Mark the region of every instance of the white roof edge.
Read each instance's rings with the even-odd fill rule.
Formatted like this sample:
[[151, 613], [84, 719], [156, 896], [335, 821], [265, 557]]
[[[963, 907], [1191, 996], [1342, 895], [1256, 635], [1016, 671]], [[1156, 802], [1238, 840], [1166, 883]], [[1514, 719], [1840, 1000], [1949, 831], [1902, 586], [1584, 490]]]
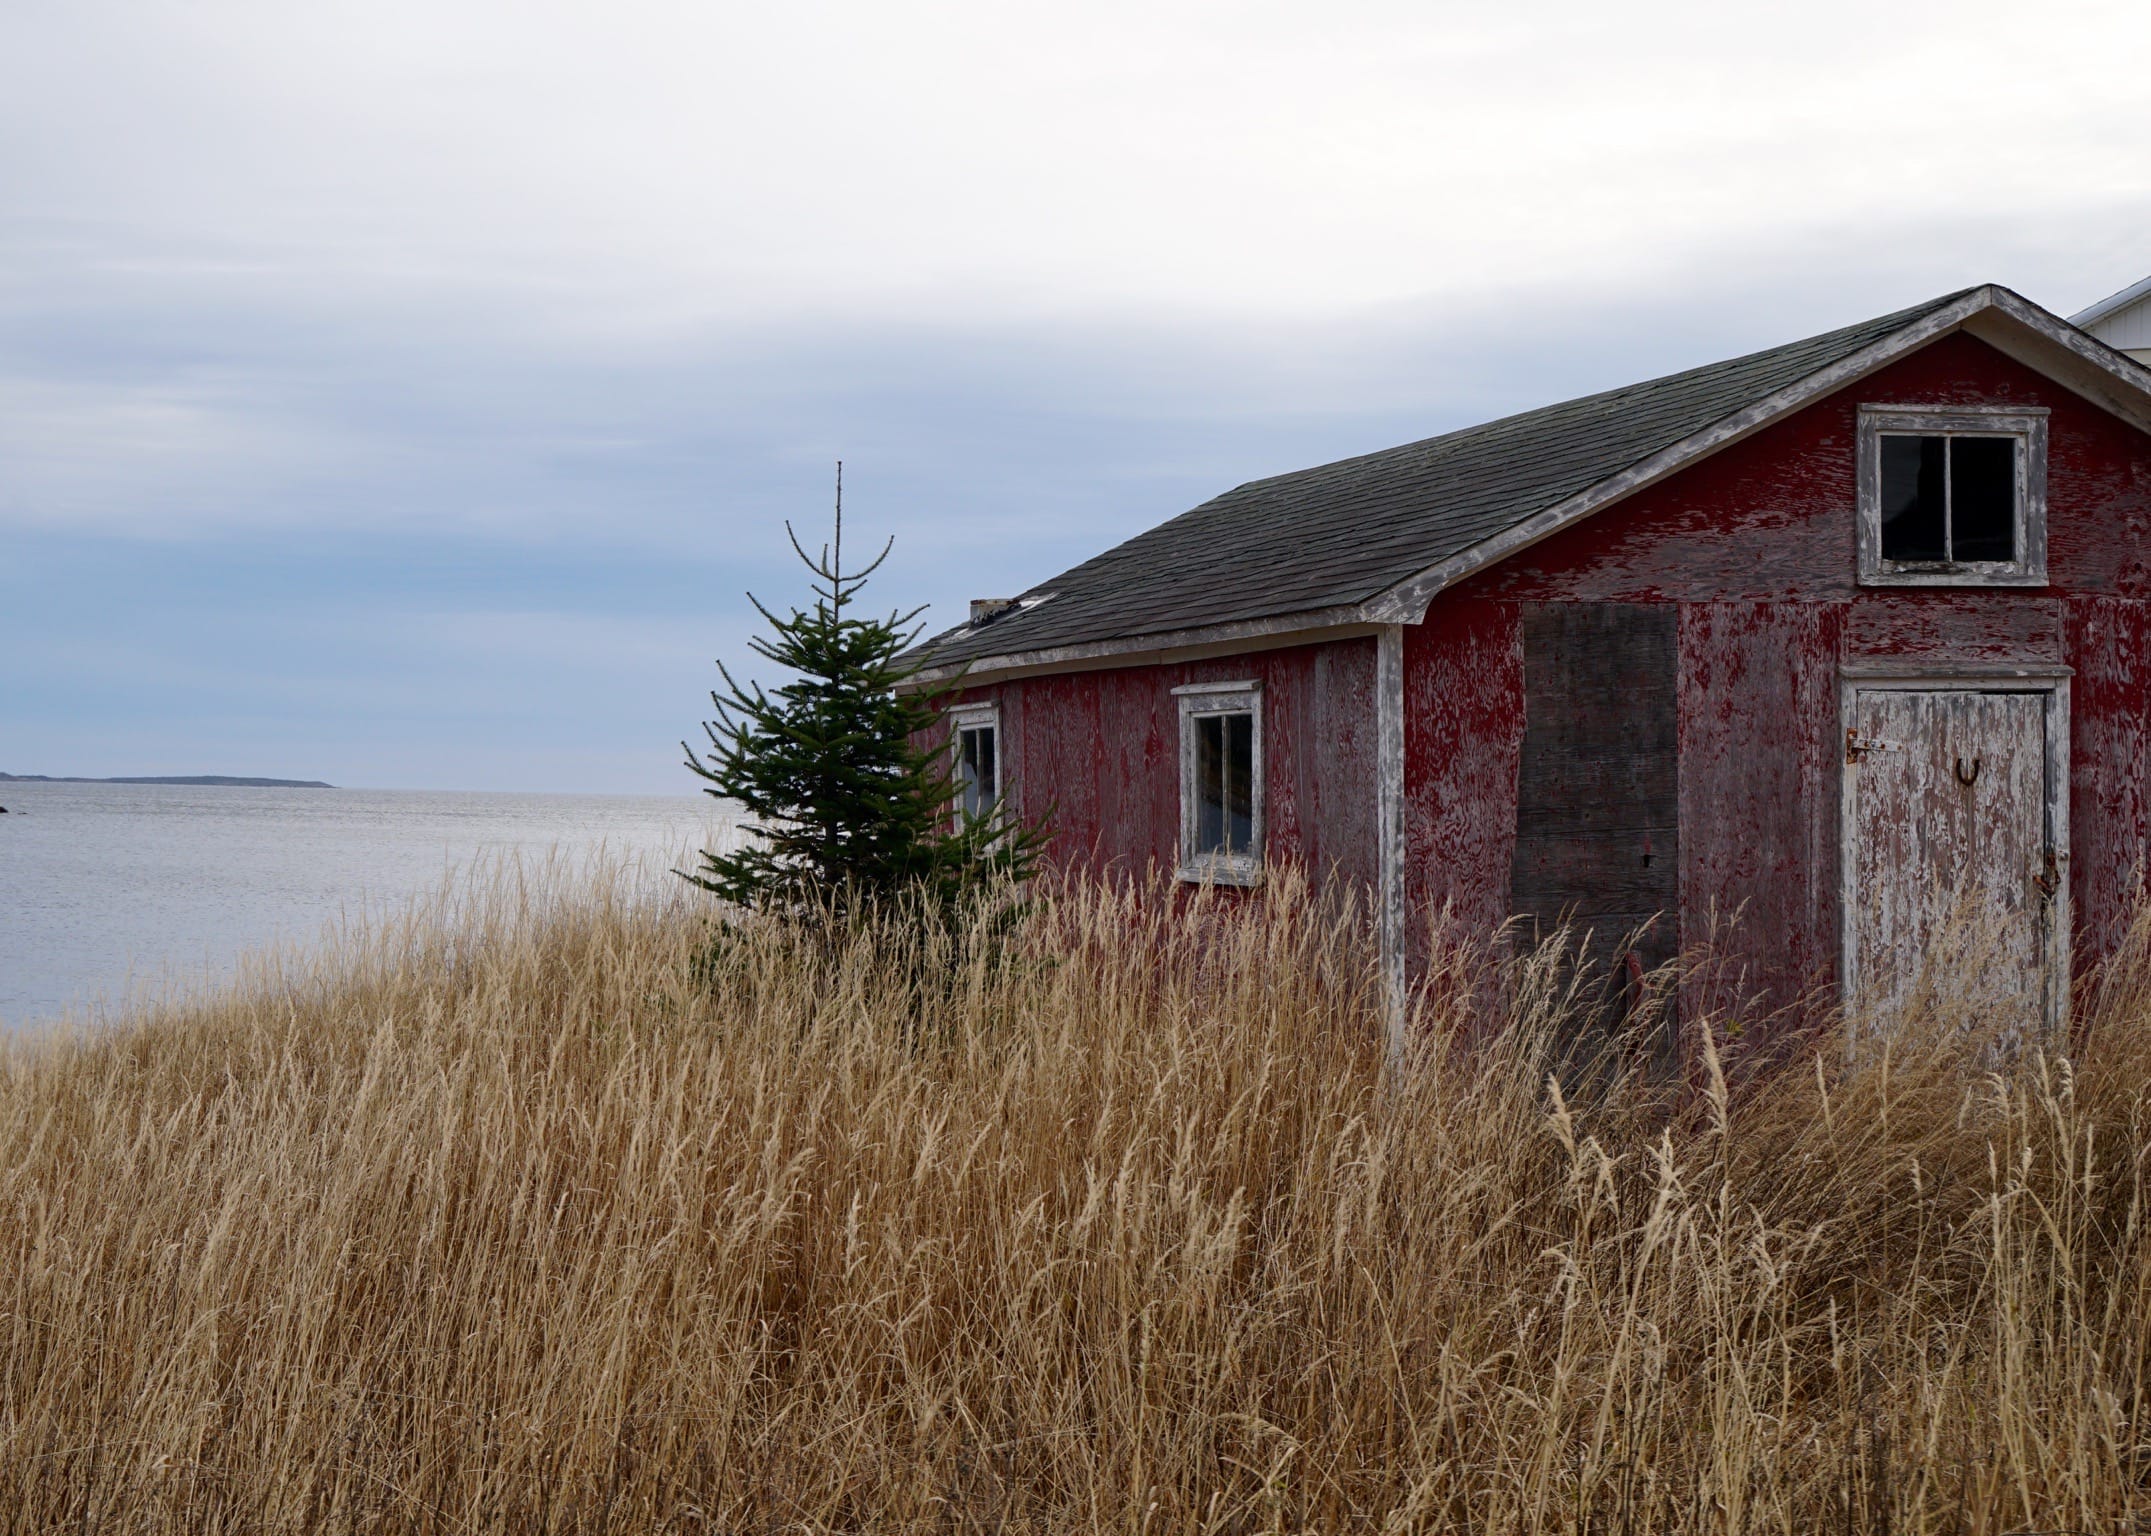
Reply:
[[[2151, 432], [2151, 367], [2136, 362], [2011, 290], [1990, 282], [1935, 311], [1497, 534], [1355, 604], [1153, 634], [980, 657], [971, 663], [926, 667], [906, 683], [913, 688], [962, 680], [981, 683], [1027, 674], [1176, 661], [1229, 650], [1256, 649], [1371, 633], [1391, 625], [1419, 623], [1439, 592], [1771, 423], [1988, 313], [1998, 312], [2129, 392], [2145, 408], [2136, 423]], [[2118, 307], [2131, 293], [2151, 293], [2151, 277], [2109, 302]], [[2110, 399], [2102, 403], [2127, 415], [2126, 403]]]
[[1369, 601], [1367, 608], [1382, 618], [1405, 623], [1420, 623], [1432, 598], [1451, 585], [1656, 482], [1896, 358], [1960, 327], [1971, 315], [1996, 304], [2001, 289], [1991, 283], [1966, 293], [1963, 297], [1758, 400], [1471, 547], [1410, 576]]
[[2069, 323], [2080, 328], [2087, 327], [2130, 305], [2139, 299], [2151, 296], [2151, 276], [2148, 276], [2069, 317]]
[[[2136, 362], [2004, 286], [1986, 283], [1960, 299], [1888, 335], [1497, 534], [1398, 583], [1361, 605], [1367, 617], [1378, 622], [1419, 623], [1436, 595], [1460, 581], [1715, 452], [1810, 403], [1984, 315], [1997, 312], [2127, 390], [2145, 407], [2134, 423], [2151, 432], [2151, 367]], [[2127, 413], [2116, 401], [2097, 402]]]
[[980, 685], [1017, 676], [1121, 666], [1153, 665], [1200, 659], [1208, 655], [1275, 648], [1372, 634], [1382, 626], [1368, 617], [1363, 604], [1345, 604], [1249, 620], [1227, 621], [1190, 628], [983, 656], [968, 662], [925, 666], [900, 685], [900, 689], [917, 689], [951, 684]]

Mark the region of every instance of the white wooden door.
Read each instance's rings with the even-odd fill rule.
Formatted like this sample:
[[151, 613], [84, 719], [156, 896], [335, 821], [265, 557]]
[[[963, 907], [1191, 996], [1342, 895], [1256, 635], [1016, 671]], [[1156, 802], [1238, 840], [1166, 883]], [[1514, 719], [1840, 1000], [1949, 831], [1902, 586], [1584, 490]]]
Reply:
[[2066, 820], [2058, 732], [2065, 732], [2061, 695], [2054, 692], [1855, 687], [1849, 699], [1846, 763], [1847, 984], [1853, 1002], [1880, 1026], [1926, 998], [1965, 1000], [2011, 1034], [2050, 1026], [2058, 1020], [2065, 927]]

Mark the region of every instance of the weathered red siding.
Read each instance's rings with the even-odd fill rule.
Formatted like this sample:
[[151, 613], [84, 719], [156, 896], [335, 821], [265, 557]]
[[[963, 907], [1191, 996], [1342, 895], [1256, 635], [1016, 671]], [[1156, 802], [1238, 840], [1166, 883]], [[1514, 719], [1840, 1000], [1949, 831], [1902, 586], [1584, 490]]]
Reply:
[[1171, 689], [1187, 683], [1259, 680], [1263, 699], [1267, 855], [1274, 861], [1299, 864], [1317, 875], [1371, 882], [1375, 867], [1375, 642], [1369, 637], [1183, 664], [1092, 671], [1014, 680], [974, 690], [966, 697], [999, 703], [1006, 782], [1014, 806], [1025, 815], [1052, 814], [1052, 860], [1069, 868], [1132, 872], [1176, 863], [1179, 830], [1178, 703]]
[[2069, 603], [2065, 654], [2076, 672], [2072, 681], [2072, 892], [2080, 964], [2110, 952], [2141, 888], [2147, 831], [2147, 774], [2151, 774], [2151, 741], [2147, 741], [2146, 710], [2151, 701], [2151, 604], [2132, 597], [2089, 597]]
[[[1768, 1008], [1832, 986], [1839, 968], [1840, 666], [1867, 657], [2067, 663], [2072, 680], [2072, 892], [2079, 972], [2108, 952], [2138, 885], [2151, 809], [2151, 439], [1970, 336], [1945, 339], [1442, 594], [1404, 640], [1406, 886], [1415, 951], [1422, 954], [1442, 923], [1483, 936], [1509, 916], [1519, 757], [1526, 714], [1518, 611], [1525, 603], [1612, 602], [1677, 605], [1681, 940], [1710, 943], [1721, 958], [1709, 1001], [1737, 1008]], [[1096, 871], [1146, 869], [1175, 862], [1179, 814], [1175, 685], [1255, 677], [1264, 687], [1269, 857], [1366, 883], [1377, 871], [1375, 641], [1357, 639], [1173, 665], [1110, 669], [1016, 680], [973, 691], [1000, 703], [1007, 789], [1025, 814], [1054, 810], [1057, 862]], [[1855, 580], [1856, 409], [1861, 402], [2045, 406], [2049, 416], [2047, 589], [1862, 589]]]
[[1689, 947], [1706, 944], [1720, 961], [1707, 975], [1708, 1004], [1736, 1013], [1793, 999], [1834, 982], [1837, 947], [1839, 704], [1835, 658], [1842, 646], [1846, 607], [1811, 603], [1700, 602], [1682, 605], [1680, 661], [1681, 730], [1682, 938]]
[[1405, 630], [1403, 652], [1405, 747], [1405, 880], [1414, 954], [1418, 954], [1438, 927], [1484, 936], [1506, 919], [1515, 832], [1516, 783], [1523, 732], [1523, 659], [1515, 605], [1462, 595], [1437, 601], [1423, 624]]
[[[1780, 1004], [1834, 979], [1838, 961], [1839, 665], [1864, 657], [2065, 662], [2077, 672], [2072, 688], [2072, 893], [2080, 969], [2105, 954], [2133, 890], [2146, 838], [2146, 699], [2151, 696], [2151, 439], [1970, 336], [1943, 340], [1443, 594], [1406, 646], [1408, 859], [1415, 898], [1482, 921], [1503, 911], [1520, 709], [1515, 662], [1517, 604], [1560, 600], [1680, 604], [1682, 929], [1691, 944], [1738, 914], [1738, 928], [1717, 937], [1735, 993]], [[1860, 402], [2040, 405], [2049, 408], [2049, 589], [1863, 589], [1855, 583], [1855, 416]]]

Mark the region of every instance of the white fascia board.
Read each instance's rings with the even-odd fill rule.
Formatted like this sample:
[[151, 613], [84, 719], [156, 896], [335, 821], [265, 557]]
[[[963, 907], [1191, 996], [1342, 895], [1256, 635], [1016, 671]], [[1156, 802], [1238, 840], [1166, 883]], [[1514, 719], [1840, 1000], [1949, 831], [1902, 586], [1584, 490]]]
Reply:
[[1991, 307], [1970, 317], [1963, 328], [2001, 351], [2140, 430], [2151, 432], [2151, 367], [2005, 289]]
[[1361, 605], [1343, 605], [1306, 612], [982, 657], [966, 663], [925, 668], [906, 682], [906, 688], [941, 686], [958, 681], [967, 686], [1028, 675], [1174, 663], [1221, 654], [1272, 649], [1375, 634], [1380, 627], [1364, 618]]
[[1991, 283], [1657, 452], [1512, 526], [1358, 603], [1281, 616], [978, 658], [970, 664], [928, 668], [906, 686], [995, 681], [1022, 675], [1175, 662], [1235, 651], [1264, 649], [1378, 633], [1386, 625], [1419, 623], [1436, 594], [1802, 408], [1961, 328], [2131, 424], [2151, 433], [2151, 366], [2139, 363], [2010, 290]]
[[1990, 284], [1729, 416], [1497, 534], [1394, 585], [1363, 605], [1368, 617], [1384, 622], [1419, 623], [1438, 592], [1750, 435], [1777, 420], [1961, 328], [2140, 428], [2151, 433], [2151, 370], [2005, 288]]

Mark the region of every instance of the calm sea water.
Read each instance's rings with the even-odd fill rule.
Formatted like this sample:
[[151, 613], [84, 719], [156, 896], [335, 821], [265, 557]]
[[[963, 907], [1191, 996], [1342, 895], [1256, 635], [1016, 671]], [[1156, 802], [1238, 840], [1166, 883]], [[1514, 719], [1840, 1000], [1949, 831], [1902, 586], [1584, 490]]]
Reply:
[[436, 892], [451, 872], [512, 856], [528, 861], [598, 855], [640, 862], [652, 884], [710, 838], [724, 839], [733, 827], [719, 803], [702, 796], [637, 797], [0, 783], [0, 923], [0, 1028], [21, 1028], [125, 996], [130, 990], [228, 975], [246, 950], [287, 942], [311, 943], [334, 921]]

